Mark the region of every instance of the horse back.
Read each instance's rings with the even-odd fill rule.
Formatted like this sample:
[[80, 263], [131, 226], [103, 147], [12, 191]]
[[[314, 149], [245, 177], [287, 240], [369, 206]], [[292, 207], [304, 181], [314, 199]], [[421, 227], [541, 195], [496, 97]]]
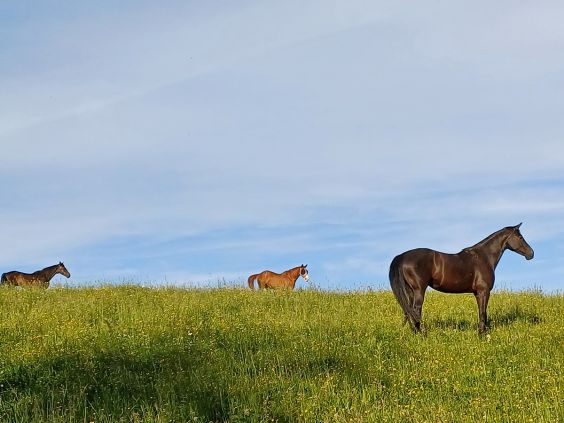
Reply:
[[423, 248], [408, 251], [398, 256], [399, 265], [406, 279], [413, 288], [417, 287], [422, 288], [429, 286], [439, 291], [453, 293], [472, 292], [477, 277], [487, 273], [478, 257], [465, 251], [455, 254], [449, 254]]
[[429, 263], [432, 263], [436, 251], [426, 248], [419, 248], [407, 251], [395, 257], [392, 262], [392, 266], [406, 267], [409, 266], [418, 268], [423, 269], [429, 266]]
[[1, 279], [1, 283], [4, 284], [16, 286], [46, 286], [45, 282], [41, 279], [36, 277], [35, 274], [29, 274], [21, 272], [16, 271], [12, 271], [3, 274]]

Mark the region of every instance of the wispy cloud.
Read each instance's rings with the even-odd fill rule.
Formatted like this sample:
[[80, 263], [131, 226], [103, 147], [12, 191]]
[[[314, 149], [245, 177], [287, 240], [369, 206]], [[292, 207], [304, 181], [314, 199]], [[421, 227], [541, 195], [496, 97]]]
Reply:
[[564, 195], [564, 128], [560, 120], [563, 59], [555, 53], [564, 43], [564, 34], [558, 23], [564, 9], [558, 3], [532, 6], [501, 3], [493, 9], [487, 4], [388, 5], [376, 2], [285, 2], [278, 4], [251, 1], [217, 7], [211, 4], [184, 3], [155, 7], [148, 2], [124, 7], [102, 2], [97, 6], [60, 4], [57, 11], [11, 4], [1, 19], [5, 52], [0, 67], [0, 139], [2, 155], [0, 170], [0, 266], [33, 266], [68, 257], [76, 264], [73, 275], [85, 281], [100, 275], [207, 275], [240, 278], [257, 267], [283, 269], [307, 260], [321, 280], [386, 280], [386, 264], [395, 254], [420, 245], [455, 252], [503, 226], [524, 221], [523, 233], [559, 266], [555, 251], [562, 246]]

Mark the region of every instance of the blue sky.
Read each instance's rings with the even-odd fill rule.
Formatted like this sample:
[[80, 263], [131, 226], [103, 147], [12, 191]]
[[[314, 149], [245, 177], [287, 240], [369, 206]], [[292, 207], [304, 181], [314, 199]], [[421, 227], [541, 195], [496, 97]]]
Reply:
[[560, 2], [394, 2], [348, 1], [132, 2], [3, 1], [0, 10], [0, 269], [33, 271], [64, 259], [72, 275], [71, 284], [125, 282], [207, 285], [223, 279], [241, 285], [248, 275], [266, 269], [280, 271], [307, 262], [314, 284], [327, 289], [387, 288], [387, 270], [392, 257], [408, 249], [423, 246], [454, 253], [503, 227], [523, 222], [522, 233], [536, 251], [531, 263], [508, 251], [497, 268], [497, 285], [511, 290], [539, 287], [547, 291], [562, 290], [564, 267], [564, 60], [564, 5]]

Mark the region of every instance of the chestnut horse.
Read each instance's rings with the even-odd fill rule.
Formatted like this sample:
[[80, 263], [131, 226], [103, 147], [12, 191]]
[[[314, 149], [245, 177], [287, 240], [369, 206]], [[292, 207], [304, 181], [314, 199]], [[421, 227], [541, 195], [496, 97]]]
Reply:
[[3, 284], [17, 286], [36, 286], [46, 288], [48, 288], [51, 279], [57, 274], [61, 274], [68, 278], [70, 277], [70, 274], [62, 262], [58, 262], [60, 263], [43, 269], [30, 274], [14, 271], [3, 273], [0, 279], [0, 284]]
[[390, 284], [393, 292], [404, 313], [405, 322], [410, 321], [415, 332], [420, 331], [422, 308], [425, 292], [428, 286], [441, 292], [448, 293], [473, 293], [477, 301], [479, 312], [479, 333], [483, 333], [486, 329], [487, 319], [487, 308], [490, 292], [493, 288], [495, 276], [494, 271], [505, 250], [509, 249], [523, 256], [528, 260], [533, 258], [534, 252], [520, 233], [520, 225], [506, 227], [492, 234], [473, 246], [464, 249], [456, 254], [448, 254], [424, 248], [419, 248], [405, 252], [395, 257], [391, 263], [389, 273]]
[[256, 280], [260, 289], [268, 288], [277, 289], [275, 288], [290, 289], [294, 289], [297, 280], [301, 275], [307, 283], [309, 277], [307, 269], [307, 265], [302, 265], [286, 271], [280, 274], [269, 271], [264, 271], [258, 274], [251, 275], [248, 279], [248, 284], [249, 288], [254, 289], [254, 281]]

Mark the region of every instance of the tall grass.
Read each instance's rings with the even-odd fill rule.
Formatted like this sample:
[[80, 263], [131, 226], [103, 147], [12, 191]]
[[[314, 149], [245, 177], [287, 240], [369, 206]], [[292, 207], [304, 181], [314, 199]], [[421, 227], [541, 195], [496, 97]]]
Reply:
[[231, 289], [200, 290], [150, 289], [129, 286], [80, 289], [0, 289], [0, 422], [175, 422], [196, 421], [435, 422], [445, 421], [538, 422], [563, 421], [564, 297], [529, 293], [492, 293], [489, 312], [492, 327], [487, 336], [477, 336], [477, 311], [473, 297], [428, 293], [424, 307], [425, 334], [417, 336], [401, 325], [403, 315], [390, 292], [330, 293], [315, 291], [265, 292]]

